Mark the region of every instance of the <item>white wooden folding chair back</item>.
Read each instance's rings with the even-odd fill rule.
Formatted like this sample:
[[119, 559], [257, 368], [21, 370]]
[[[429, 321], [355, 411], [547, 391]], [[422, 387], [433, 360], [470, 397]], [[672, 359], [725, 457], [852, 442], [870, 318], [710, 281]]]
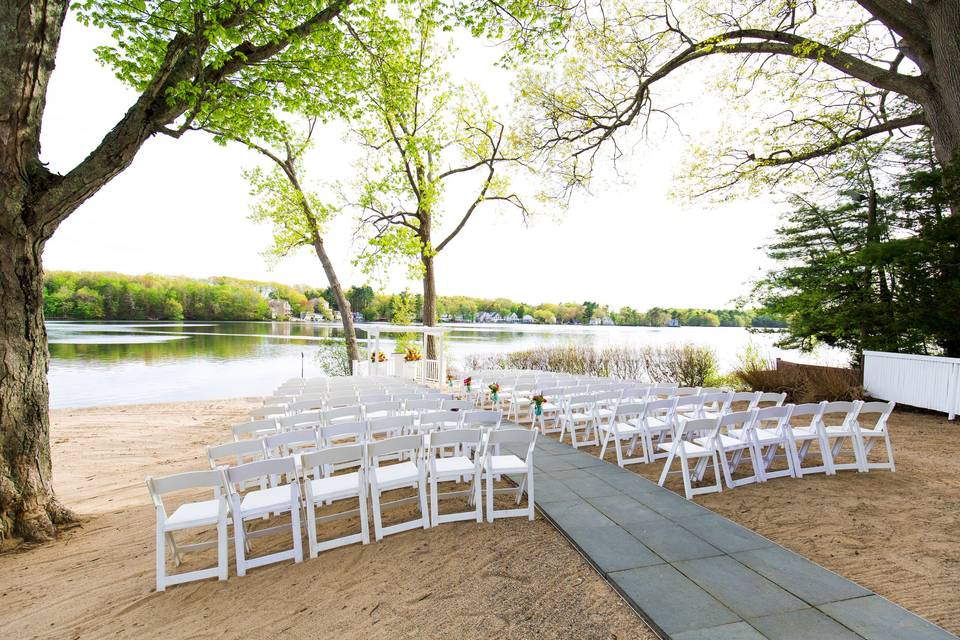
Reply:
[[[530, 521], [535, 519], [534, 477], [534, 451], [537, 435], [536, 430], [510, 428], [492, 431], [487, 436], [487, 444], [483, 460], [483, 470], [486, 482], [486, 509], [488, 522], [492, 522], [497, 518], [526, 516]], [[527, 508], [494, 509], [494, 478], [502, 475], [508, 475], [514, 478], [521, 475], [523, 479], [518, 485], [515, 491], [515, 502], [519, 508], [525, 490], [527, 497]], [[519, 455], [515, 453], [498, 453], [501, 445], [521, 446], [522, 450]], [[507, 491], [514, 492], [512, 488]]]
[[[691, 419], [681, 421], [674, 439], [669, 443], [662, 443], [660, 447], [668, 452], [658, 483], [662, 487], [670, 473], [681, 473], [686, 499], [691, 501], [695, 495], [722, 491], [722, 477], [720, 457], [716, 444], [720, 432], [721, 416]], [[714, 481], [713, 485], [700, 485], [711, 463], [713, 467]], [[681, 464], [679, 471], [672, 471], [674, 460]], [[694, 486], [695, 481], [699, 486]]]
[[415, 432], [415, 421], [413, 416], [391, 416], [387, 417], [373, 418], [368, 420], [368, 440], [378, 440], [386, 438], [391, 438]]
[[[291, 559], [298, 563], [302, 561], [302, 551], [300, 521], [300, 486], [293, 458], [287, 457], [254, 462], [221, 470], [229, 492], [235, 540], [235, 556], [238, 575], [243, 576], [248, 569]], [[247, 558], [247, 549], [252, 538], [283, 532], [288, 531], [292, 533], [293, 545], [292, 549], [255, 557]], [[263, 528], [252, 532], [247, 530], [247, 521], [261, 518], [270, 514], [279, 514], [290, 513], [291, 523]], [[241, 496], [236, 489], [245, 483], [265, 478], [281, 479], [268, 489], [252, 490]]]
[[463, 428], [481, 428], [496, 429], [500, 428], [503, 416], [502, 412], [498, 410], [473, 410], [464, 412], [463, 423]]
[[[237, 466], [245, 463], [266, 459], [266, 453], [261, 439], [254, 440], [250, 439], [232, 442], [207, 447], [208, 462], [211, 469], [215, 470], [222, 466]], [[266, 488], [265, 484], [262, 488]]]
[[281, 417], [277, 421], [281, 431], [290, 431], [308, 429], [317, 429], [322, 423], [322, 413], [319, 411], [310, 411]]
[[318, 432], [312, 429], [286, 432], [267, 437], [262, 440], [267, 458], [280, 458], [297, 455], [307, 451], [315, 450], [319, 447]]
[[[538, 393], [546, 400], [541, 404], [539, 416], [537, 413], [535, 404], [531, 401], [528, 411], [528, 418], [532, 425], [543, 433], [552, 433], [560, 430], [559, 422], [562, 409], [562, 399], [566, 392], [566, 387], [544, 387]], [[546, 426], [549, 420], [553, 423], [550, 427]]]
[[[799, 477], [796, 470], [796, 463], [793, 455], [792, 432], [790, 421], [794, 405], [778, 406], [774, 405], [762, 408], [756, 410], [753, 434], [759, 448], [764, 478], [766, 480], [781, 477]], [[787, 465], [784, 469], [773, 470], [772, 466], [777, 459], [784, 459]]]
[[320, 447], [324, 448], [331, 447], [354, 444], [363, 444], [368, 438], [369, 429], [366, 421], [356, 421], [354, 422], [343, 422], [322, 427], [318, 432], [318, 439]]
[[621, 399], [622, 402], [635, 403], [643, 402], [647, 400], [652, 385], [646, 384], [634, 384], [626, 387], [623, 391]]
[[390, 393], [360, 393], [358, 396], [358, 404], [365, 405], [394, 401], [394, 399]]
[[[609, 422], [600, 422], [601, 444], [600, 458], [604, 459], [608, 445], [612, 443], [618, 466], [623, 467], [629, 464], [646, 463], [651, 461], [646, 448], [646, 442], [640, 425], [645, 406], [643, 402], [621, 402], [617, 407], [614, 417]], [[623, 451], [623, 442], [628, 442], [626, 456]], [[639, 446], [639, 456], [635, 454]]]
[[673, 417], [673, 432], [670, 437], [675, 437], [679, 429], [680, 421], [702, 417], [702, 412], [705, 396], [701, 395], [689, 395], [676, 397], [677, 403], [674, 408]]
[[648, 390], [647, 400], [667, 399], [676, 395], [677, 385], [675, 384], [659, 384], [651, 386]]
[[733, 392], [729, 392], [719, 391], [721, 392], [705, 393], [701, 393], [702, 404], [696, 416], [698, 418], [716, 418], [723, 414], [728, 406], [732, 403], [732, 399], [736, 394]]
[[[867, 472], [866, 457], [861, 446], [861, 442], [858, 436], [857, 416], [863, 403], [859, 401], [835, 401], [826, 403], [821, 418], [826, 437], [832, 442], [830, 452], [832, 459], [832, 466], [835, 471], [844, 470], [856, 470], [860, 472]], [[838, 462], [838, 458], [844, 454], [844, 444], [849, 444], [854, 458], [853, 462]]]
[[733, 393], [724, 406], [721, 413], [730, 413], [736, 411], [750, 410], [756, 408], [756, 404], [762, 393], [758, 391], [745, 391]]
[[[855, 422], [859, 443], [863, 452], [864, 462], [867, 469], [884, 469], [895, 472], [895, 465], [891, 440], [887, 423], [895, 408], [895, 402], [866, 402], [861, 405]], [[886, 450], [886, 461], [870, 462], [869, 456], [876, 444], [882, 441]]]
[[380, 401], [367, 403], [363, 404], [364, 419], [371, 420], [376, 418], [393, 417], [399, 415], [402, 409], [402, 405], [401, 401], [390, 400], [386, 401]]
[[234, 425], [232, 429], [233, 436], [235, 441], [248, 438], [256, 439], [264, 436], [271, 435], [278, 432], [279, 428], [276, 418], [265, 419], [246, 422]]
[[750, 408], [762, 408], [772, 406], [783, 406], [786, 400], [787, 394], [782, 392], [781, 393], [771, 392], [758, 392], [758, 396]]
[[694, 396], [700, 394], [701, 387], [677, 387], [672, 391], [672, 395], [677, 397], [690, 396]]
[[[756, 410], [730, 412], [720, 417], [720, 428], [726, 432], [718, 433], [715, 443], [726, 483], [730, 489], [740, 486], [764, 481], [763, 468], [758, 444], [754, 434]], [[751, 464], [751, 473], [735, 479], [733, 475], [737, 472], [744, 459], [744, 453]], [[702, 442], [694, 441], [698, 444], [706, 445]]]
[[[426, 476], [423, 458], [423, 436], [419, 435], [403, 436], [370, 442], [368, 446], [370, 495], [374, 519], [375, 537], [378, 542], [385, 536], [421, 527], [425, 529], [430, 527], [430, 520], [426, 492]], [[381, 502], [382, 492], [405, 487], [415, 487], [417, 491], [417, 499], [421, 517], [389, 526], [382, 525], [381, 507], [409, 503], [412, 499], [400, 499], [385, 503]], [[402, 461], [387, 465], [381, 464], [384, 460], [397, 457], [406, 458]]]
[[442, 400], [441, 405], [441, 410], [451, 410], [466, 411], [471, 410], [475, 407], [475, 403], [470, 400], [460, 400], [447, 398]]
[[420, 398], [414, 399], [406, 400], [404, 404], [404, 412], [417, 418], [424, 413], [432, 411], [437, 411], [441, 410], [442, 399], [426, 399]]
[[[827, 403], [825, 401], [818, 403], [807, 403], [793, 406], [791, 417], [790, 437], [794, 459], [794, 467], [798, 478], [815, 473], [823, 473], [829, 475], [835, 474], [829, 441], [822, 420], [822, 415]], [[818, 446], [822, 464], [804, 466], [805, 461], [810, 452], [811, 446], [815, 442]]]
[[340, 407], [324, 411], [322, 415], [323, 419], [323, 425], [331, 425], [340, 422], [357, 422], [364, 419], [362, 406], [358, 405], [349, 405], [351, 406]]
[[[431, 524], [435, 527], [441, 523], [475, 519], [478, 523], [482, 522], [481, 478], [482, 456], [478, 454], [471, 459], [469, 451], [480, 452], [484, 432], [478, 428], [473, 429], [457, 429], [433, 432], [427, 436], [427, 466], [430, 488], [431, 512]], [[468, 496], [468, 504], [474, 508], [458, 512], [441, 514], [439, 508], [440, 497]], [[451, 491], [444, 493], [439, 492], [439, 482], [469, 482], [470, 488], [465, 491]], [[455, 454], [447, 456], [442, 454], [448, 449], [452, 449]]]
[[320, 411], [326, 408], [326, 403], [324, 399], [320, 398], [313, 398], [296, 401], [289, 405], [289, 413], [294, 414], [310, 411]]
[[464, 411], [442, 410], [422, 413], [419, 417], [418, 425], [421, 432], [426, 433], [446, 429], [455, 429], [461, 427], [465, 413]]
[[[223, 487], [221, 472], [217, 470], [187, 472], [165, 477], [146, 477], [146, 483], [156, 510], [156, 588], [158, 592], [164, 591], [167, 586], [215, 577], [226, 581], [228, 574], [228, 547], [227, 524], [228, 505], [226, 497], [221, 491]], [[174, 574], [168, 573], [166, 569], [166, 552], [168, 545], [176, 567], [180, 566], [183, 553], [213, 547], [217, 548], [217, 563], [215, 567]], [[182, 503], [168, 516], [162, 498], [164, 494], [198, 489], [211, 489], [213, 494], [213, 499]], [[174, 538], [174, 532], [196, 528], [204, 528], [216, 526], [217, 537], [215, 542], [201, 542], [189, 544], [178, 544]]]
[[530, 399], [534, 392], [537, 385], [533, 382], [519, 382], [511, 389], [507, 405], [507, 420], [512, 420], [519, 421], [521, 412], [527, 410], [532, 403]]
[[352, 392], [348, 393], [331, 394], [327, 399], [326, 405], [329, 409], [333, 409], [342, 407], [353, 406], [358, 403], [358, 399], [357, 394]]
[[623, 390], [621, 389], [610, 388], [609, 390], [598, 392], [593, 395], [594, 402], [593, 411], [596, 425], [604, 424], [608, 425], [616, 413], [616, 409], [622, 398]]
[[[369, 544], [369, 532], [366, 506], [367, 494], [366, 448], [364, 444], [357, 444], [333, 447], [302, 455], [304, 493], [307, 518], [309, 555], [314, 558], [322, 551], [359, 542], [363, 544]], [[317, 523], [349, 517], [357, 515], [360, 521], [360, 532], [318, 542]], [[318, 516], [317, 510], [334, 502], [356, 498], [358, 505], [356, 509], [341, 511], [328, 515]], [[334, 474], [330, 470], [336, 467], [357, 467], [356, 471]]]
[[286, 415], [287, 411], [286, 407], [278, 405], [272, 405], [255, 408], [247, 413], [251, 420], [259, 420], [272, 417], [277, 417]]

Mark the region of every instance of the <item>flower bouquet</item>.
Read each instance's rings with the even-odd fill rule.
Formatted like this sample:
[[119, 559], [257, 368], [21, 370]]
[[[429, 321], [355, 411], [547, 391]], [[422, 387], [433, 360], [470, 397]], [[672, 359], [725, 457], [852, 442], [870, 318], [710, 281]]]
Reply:
[[497, 403], [499, 399], [500, 384], [496, 383], [491, 383], [488, 387], [491, 393], [491, 399], [493, 403]]
[[545, 397], [541, 394], [536, 394], [531, 399], [534, 405], [535, 415], [538, 416], [542, 416], [542, 410], [543, 404], [547, 401]]
[[467, 393], [471, 392], [472, 378], [473, 377], [468, 377], [463, 380], [463, 384]]
[[378, 362], [382, 363], [387, 361], [387, 356], [382, 352], [373, 352], [370, 356], [371, 362]]
[[404, 356], [404, 360], [407, 362], [413, 362], [418, 361], [422, 359], [422, 355], [417, 349], [413, 348], [408, 348]]
[[454, 383], [455, 377], [453, 374], [448, 373], [446, 377], [447, 385], [448, 387], [452, 388]]

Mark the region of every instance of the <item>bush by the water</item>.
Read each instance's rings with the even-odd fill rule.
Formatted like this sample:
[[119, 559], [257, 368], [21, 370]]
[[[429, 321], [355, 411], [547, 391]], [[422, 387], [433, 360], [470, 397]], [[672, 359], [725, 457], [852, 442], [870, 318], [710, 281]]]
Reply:
[[858, 374], [855, 370], [831, 367], [809, 366], [786, 363], [760, 362], [762, 361], [743, 362], [733, 375], [744, 385], [752, 390], [759, 390], [769, 392], [782, 392], [787, 394], [787, 402], [798, 403], [863, 399], [864, 391]]
[[473, 355], [466, 358], [466, 369], [526, 369], [626, 379], [644, 379], [657, 383], [676, 382], [683, 386], [706, 386], [716, 382], [718, 378], [718, 364], [715, 352], [707, 347], [688, 344], [679, 344], [639, 347], [613, 346], [600, 348], [573, 344], [567, 345], [541, 346], [510, 353]]

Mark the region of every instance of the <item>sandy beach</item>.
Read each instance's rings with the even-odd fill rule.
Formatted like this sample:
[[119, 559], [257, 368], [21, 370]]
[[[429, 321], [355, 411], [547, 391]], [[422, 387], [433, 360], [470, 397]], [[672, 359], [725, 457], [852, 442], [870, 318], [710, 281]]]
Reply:
[[[202, 581], [154, 592], [154, 513], [143, 479], [148, 474], [158, 475], [206, 467], [205, 445], [227, 441], [229, 427], [255, 405], [243, 399], [53, 411], [51, 423], [57, 495], [81, 516], [81, 524], [50, 544], [0, 554], [0, 638], [235, 638], [390, 638], [419, 637], [494, 638], [656, 638], [633, 612], [548, 522], [517, 519], [481, 525], [468, 521], [390, 536], [381, 543], [337, 549], [298, 565], [283, 563], [254, 570], [239, 579], [232, 564], [228, 582]], [[193, 554], [183, 568], [195, 568], [211, 559], [208, 552]], [[290, 539], [277, 540], [277, 549]]]

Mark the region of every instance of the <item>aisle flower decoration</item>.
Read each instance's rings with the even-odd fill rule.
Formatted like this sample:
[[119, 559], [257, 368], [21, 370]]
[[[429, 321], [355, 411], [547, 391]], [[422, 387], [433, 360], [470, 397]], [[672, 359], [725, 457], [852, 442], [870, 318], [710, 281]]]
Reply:
[[448, 387], [452, 388], [454, 383], [455, 377], [453, 374], [448, 373], [446, 377]]
[[469, 393], [471, 390], [472, 381], [472, 377], [468, 377], [463, 380], [463, 384], [465, 388], [465, 390]]
[[543, 404], [547, 401], [545, 397], [540, 394], [536, 394], [531, 399], [534, 405], [535, 413], [536, 416], [542, 416], [542, 410]]
[[493, 403], [497, 403], [499, 399], [499, 395], [500, 387], [499, 383], [491, 383], [488, 388], [491, 392], [491, 399]]
[[418, 361], [422, 359], [422, 355], [417, 349], [413, 348], [408, 348], [404, 356], [404, 360], [407, 362], [413, 362]]
[[373, 352], [370, 356], [370, 362], [378, 362], [382, 363], [387, 361], [387, 356], [382, 352]]

